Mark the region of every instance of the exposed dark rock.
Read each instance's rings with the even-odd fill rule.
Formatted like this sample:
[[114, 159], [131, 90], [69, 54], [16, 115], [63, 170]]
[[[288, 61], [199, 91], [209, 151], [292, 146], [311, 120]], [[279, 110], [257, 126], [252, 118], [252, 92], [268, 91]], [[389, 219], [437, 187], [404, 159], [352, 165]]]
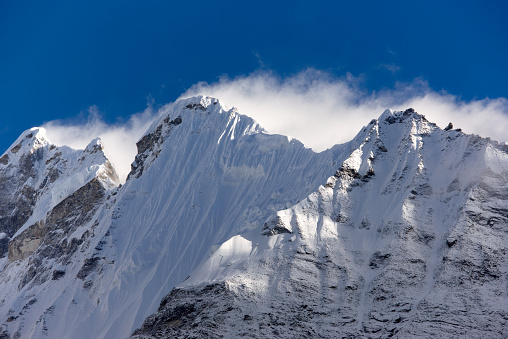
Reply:
[[454, 240], [448, 239], [450, 240], [446, 240], [446, 243], [448, 247], [452, 247], [453, 246], [457, 243], [457, 239], [452, 239]]
[[[6, 177], [0, 176], [0, 192], [5, 195], [1, 196], [0, 211], [0, 232], [5, 232], [8, 237], [12, 237], [17, 231], [28, 219], [31, 215], [35, 204], [37, 195], [34, 189], [28, 186], [24, 186], [21, 190], [16, 189], [16, 185], [26, 180], [26, 176], [14, 177]], [[8, 250], [8, 246], [5, 241], [0, 241], [0, 257], [4, 257]]]
[[372, 257], [369, 263], [369, 267], [374, 268], [379, 268], [387, 265], [392, 254], [388, 253], [383, 254], [380, 252], [375, 252]]
[[388, 124], [401, 123], [406, 119], [411, 117], [415, 117], [424, 120], [426, 120], [424, 116], [419, 114], [412, 108], [409, 108], [402, 112], [396, 112], [392, 115], [389, 115], [385, 120]]
[[57, 280], [61, 278], [65, 275], [66, 272], [62, 270], [54, 270], [52, 276], [52, 280]]
[[63, 230], [65, 234], [70, 234], [79, 226], [84, 224], [92, 218], [93, 212], [101, 203], [105, 196], [105, 190], [100, 181], [96, 177], [58, 204], [53, 209], [48, 215], [45, 222], [43, 221], [38, 222], [26, 229], [9, 243], [9, 261], [21, 260], [31, 255], [43, 244], [46, 250], [51, 250], [54, 254], [46, 253], [46, 257], [58, 257], [63, 252], [62, 247], [63, 243], [60, 243], [61, 235], [54, 237], [55, 233], [50, 231]]
[[37, 300], [36, 298], [31, 298], [33, 299], [30, 299], [28, 303], [23, 307], [22, 311], [24, 311], [28, 309], [34, 304], [38, 301]]
[[93, 257], [91, 258], [87, 258], [79, 272], [78, 272], [76, 277], [79, 279], [84, 280], [89, 274], [98, 269], [99, 265], [99, 261], [102, 259], [99, 257]]
[[206, 110], [206, 107], [199, 103], [192, 103], [194, 104], [189, 104], [185, 106], [185, 108], [197, 110], [198, 109], [204, 111]]
[[168, 115], [163, 121], [163, 123], [157, 126], [154, 131], [143, 136], [136, 144], [138, 152], [133, 163], [131, 165], [131, 171], [128, 175], [127, 180], [133, 176], [139, 178], [146, 169], [145, 161], [152, 153], [155, 157], [159, 154], [156, 149], [162, 145], [165, 139], [169, 134], [174, 126], [181, 124], [182, 120], [180, 116], [171, 121]]
[[91, 280], [86, 280], [83, 284], [83, 289], [88, 290], [93, 286], [93, 281]]
[[349, 220], [350, 219], [346, 216], [342, 214], [338, 214], [334, 219], [336, 222], [341, 223], [347, 223]]
[[6, 321], [9, 322], [11, 322], [17, 319], [19, 317], [17, 316], [9, 316]]
[[356, 169], [342, 166], [339, 169], [334, 175], [336, 178], [347, 177], [354, 179], [359, 179], [362, 177], [361, 176], [357, 171]]
[[9, 261], [23, 260], [32, 254], [37, 250], [43, 239], [47, 231], [47, 229], [44, 222], [42, 221], [36, 223], [30, 227], [9, 243], [9, 254], [8, 252]]
[[[144, 338], [145, 334], [150, 337], [167, 338], [189, 337], [200, 338], [219, 338], [223, 337], [220, 333], [220, 326], [225, 320], [220, 312], [213, 317], [208, 317], [208, 311], [216, 307], [224, 308], [224, 314], [226, 314], [228, 309], [233, 310], [230, 305], [224, 301], [224, 296], [231, 295], [224, 284], [211, 284], [203, 287], [189, 294], [189, 291], [181, 289], [173, 289], [170, 294], [164, 298], [157, 312], [146, 319], [142, 326], [133, 333], [133, 338]], [[208, 298], [213, 295], [217, 298]]]
[[278, 215], [277, 217], [264, 224], [262, 231], [262, 235], [272, 236], [278, 234], [287, 233], [291, 234], [292, 232], [290, 226], [288, 227], [282, 220]]
[[[20, 155], [19, 163], [8, 163], [9, 157], [6, 153], [0, 160], [1, 163], [8, 166], [4, 168], [0, 174], [0, 232], [6, 233], [8, 237], [12, 237], [24, 224], [28, 220], [32, 214], [38, 199], [40, 193], [35, 189], [38, 187], [32, 187], [28, 182], [37, 180], [38, 172], [38, 168], [44, 165], [43, 160], [47, 149], [39, 145], [33, 147], [30, 151]], [[0, 257], [4, 257], [8, 251], [8, 246], [5, 240], [0, 241]], [[11, 149], [12, 153], [17, 153], [21, 148], [23, 141]]]
[[26, 285], [33, 280], [37, 273], [36, 265], [30, 265], [29, 268], [24, 274], [18, 286], [18, 290], [20, 290]]
[[375, 176], [375, 173], [373, 169], [371, 168], [369, 168], [366, 173], [362, 178], [361, 176], [361, 181], [364, 182], [368, 182], [371, 178]]
[[12, 148], [11, 151], [12, 153], [16, 153], [20, 150], [22, 146], [22, 142], [19, 143]]
[[100, 251], [104, 248], [103, 247], [106, 243], [106, 241], [102, 240], [97, 244], [98, 245], [94, 248], [98, 251]]
[[366, 230], [370, 229], [371, 221], [365, 218], [364, 218], [361, 223], [359, 227], [361, 229], [368, 229]]

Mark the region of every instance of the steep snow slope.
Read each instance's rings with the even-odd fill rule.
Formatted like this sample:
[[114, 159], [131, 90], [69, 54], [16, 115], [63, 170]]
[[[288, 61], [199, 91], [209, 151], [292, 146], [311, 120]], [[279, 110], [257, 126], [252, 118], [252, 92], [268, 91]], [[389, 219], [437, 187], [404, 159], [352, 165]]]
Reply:
[[402, 112], [388, 111], [365, 127], [350, 144], [351, 148], [336, 173], [305, 199], [290, 207], [276, 212], [262, 227], [230, 238], [182, 284], [163, 299], [158, 312], [148, 318], [136, 334], [135, 338], [188, 337], [206, 338], [231, 337], [280, 337], [284, 338], [393, 337], [485, 337], [504, 338], [508, 336], [507, 258], [508, 234], [508, 146], [455, 130], [443, 131], [412, 110]]
[[[75, 338], [121, 338], [129, 336], [149, 314], [155, 311], [162, 297], [180, 283], [222, 243], [235, 234], [261, 227], [270, 214], [293, 205], [312, 192], [335, 171], [338, 162], [348, 151], [345, 145], [317, 154], [300, 143], [283, 136], [268, 134], [252, 119], [224, 106], [215, 98], [197, 97], [178, 101], [166, 107], [160, 119], [137, 144], [139, 151], [128, 179], [124, 186], [97, 200], [102, 204], [98, 207], [90, 202], [80, 207], [78, 199], [69, 198], [69, 205], [79, 210], [87, 206], [86, 219], [78, 220], [74, 217], [61, 218], [69, 232], [65, 239], [67, 247], [61, 250], [66, 260], [55, 262], [51, 279], [39, 279], [43, 273], [25, 276], [23, 282], [11, 273], [27, 268], [30, 262], [49, 261], [41, 250], [27, 259], [9, 264], [0, 277], [0, 291], [4, 286], [20, 288], [20, 292], [3, 295], [0, 311], [4, 319], [3, 330], [23, 336]], [[62, 214], [54, 209], [50, 216]]]

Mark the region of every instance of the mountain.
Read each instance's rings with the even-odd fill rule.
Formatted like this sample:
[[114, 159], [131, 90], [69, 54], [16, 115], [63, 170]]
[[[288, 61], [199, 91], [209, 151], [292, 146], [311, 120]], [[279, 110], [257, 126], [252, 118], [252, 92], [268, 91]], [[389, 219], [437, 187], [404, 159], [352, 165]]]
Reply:
[[125, 185], [118, 185], [117, 174], [105, 156], [98, 138], [83, 151], [51, 145], [40, 128], [27, 131], [0, 158], [0, 188], [7, 193], [0, 198], [1, 265], [0, 269], [0, 338], [124, 338], [134, 334], [138, 338], [183, 337], [292, 337], [485, 336], [504, 337], [507, 317], [506, 276], [508, 146], [452, 129], [442, 130], [411, 109], [401, 112], [385, 111], [378, 120], [371, 121], [353, 140], [320, 153], [313, 152], [298, 141], [284, 136], [268, 134], [257, 122], [213, 98], [200, 96], [176, 101], [162, 109], [160, 117], [137, 143], [138, 152]]
[[[156, 309], [162, 297], [183, 280], [223, 242], [234, 235], [261, 226], [270, 214], [293, 205], [316, 189], [334, 170], [343, 150], [339, 146], [318, 154], [306, 148], [299, 142], [283, 136], [268, 134], [252, 119], [224, 106], [216, 99], [199, 97], [179, 101], [165, 108], [161, 117], [137, 144], [138, 152], [125, 185], [108, 191], [102, 198], [94, 186], [84, 194], [88, 201], [81, 195], [67, 197], [39, 220], [39, 224], [51, 224], [55, 234], [51, 243], [41, 245], [26, 259], [4, 260], [0, 277], [0, 315], [7, 320], [3, 325], [5, 332], [27, 336], [71, 337], [76, 338], [127, 337]], [[59, 205], [72, 206], [78, 215], [68, 215], [59, 211]], [[58, 248], [64, 259], [54, 258], [56, 243], [65, 244], [65, 249]], [[36, 225], [27, 229], [50, 237]], [[10, 244], [25, 241], [14, 236]]]
[[132, 338], [188, 337], [197, 338], [245, 337], [318, 338], [452, 337], [503, 338], [508, 337], [507, 258], [508, 236], [508, 146], [449, 128], [442, 130], [419, 114], [410, 109], [403, 112], [386, 111], [362, 130], [348, 147], [349, 151], [336, 171], [316, 191], [289, 208], [278, 211], [262, 226], [253, 231], [231, 237], [185, 281], [163, 299], [157, 312], [149, 317]]
[[[65, 146], [61, 147], [54, 145], [47, 139], [45, 130], [41, 128], [33, 128], [22, 134], [10, 148], [0, 158], [0, 189], [3, 193], [0, 197], [0, 248], [0, 259], [7, 254], [9, 239], [14, 238], [42, 219], [46, 213], [78, 189], [93, 182], [100, 182], [105, 189], [110, 189], [118, 185], [118, 178], [116, 172], [103, 153], [100, 139], [95, 139], [82, 151], [77, 151]], [[10, 250], [11, 259], [15, 260], [28, 257], [34, 250]], [[23, 247], [35, 249], [38, 245], [38, 241], [23, 244]]]

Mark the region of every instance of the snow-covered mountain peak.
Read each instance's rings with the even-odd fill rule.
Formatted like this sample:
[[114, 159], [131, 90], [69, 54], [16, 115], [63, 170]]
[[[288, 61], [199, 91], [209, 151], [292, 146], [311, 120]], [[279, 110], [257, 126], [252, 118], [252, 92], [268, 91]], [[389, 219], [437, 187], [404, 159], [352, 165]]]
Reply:
[[[443, 130], [434, 123], [427, 120], [424, 115], [416, 112], [411, 107], [404, 111], [385, 110], [378, 119], [373, 120], [359, 132], [349, 144], [350, 150], [350, 156], [343, 162], [336, 175], [346, 172], [350, 175], [371, 176], [375, 174], [373, 165], [378, 158], [386, 158], [392, 152], [396, 151], [398, 158], [411, 158], [415, 173], [421, 173], [426, 165], [423, 161], [422, 152], [424, 144], [432, 144], [438, 142], [444, 143], [457, 138], [466, 136], [460, 129], [452, 129], [451, 124]], [[473, 138], [478, 138], [473, 136], [467, 136]]]
[[199, 95], [191, 97], [180, 98], [170, 105], [175, 110], [181, 110], [184, 108], [195, 111], [197, 113], [206, 111], [208, 113], [216, 112], [220, 114], [226, 112], [236, 112], [238, 111], [236, 107], [229, 107], [223, 102], [219, 99], [214, 97]]
[[[14, 144], [16, 145], [20, 143], [24, 146], [28, 145], [33, 147], [36, 146], [43, 146], [47, 144], [51, 144], [46, 134], [46, 129], [41, 127], [35, 127], [30, 129], [23, 132]], [[28, 141], [25, 143], [22, 141], [24, 140]]]
[[[248, 116], [240, 113], [236, 107], [229, 107], [216, 98], [205, 96], [197, 96], [193, 97], [179, 99], [175, 102], [167, 106], [163, 110], [162, 118], [154, 125], [158, 126], [162, 124], [163, 120], [168, 118], [168, 116], [180, 116], [184, 120], [189, 120], [197, 122], [208, 125], [213, 123], [222, 128], [229, 127], [235, 128], [236, 124], [234, 122], [235, 118], [238, 121], [245, 120], [244, 125], [250, 125], [249, 129], [242, 131], [246, 133], [255, 133], [266, 132], [255, 120]], [[225, 122], [227, 126], [223, 126]], [[199, 121], [202, 119], [206, 121]]]
[[[235, 108], [228, 109], [213, 98], [198, 97], [180, 100], [164, 108], [159, 119], [137, 143], [138, 152], [128, 179], [122, 187], [108, 195], [103, 205], [79, 226], [71, 218], [64, 234], [67, 244], [79, 243], [69, 251], [66, 247], [61, 251], [72, 253], [72, 260], [61, 262], [55, 270], [67, 272], [58, 282], [69, 286], [64, 294], [37, 295], [37, 308], [29, 315], [25, 312], [24, 321], [13, 321], [8, 326], [23, 333], [32, 329], [38, 333], [41, 329], [39, 319], [43, 317], [50, 334], [55, 337], [126, 337], [155, 309], [164, 295], [179, 283], [219, 245], [233, 235], [261, 226], [268, 216], [276, 211], [296, 203], [314, 190], [333, 173], [342, 155], [342, 148], [335, 147], [319, 154], [284, 136], [268, 134], [252, 119], [239, 113]], [[38, 268], [38, 275], [25, 278], [30, 282], [23, 290], [23, 295], [33, 295], [33, 291], [51, 285], [50, 281], [42, 279], [43, 274]], [[55, 306], [53, 314], [44, 314], [45, 309]], [[63, 202], [79, 202], [73, 195]], [[53, 259], [41, 259], [48, 264], [38, 265], [48, 267]], [[75, 311], [82, 315], [80, 321], [74, 318]], [[11, 305], [17, 301], [13, 300], [5, 303]]]
[[228, 107], [217, 98], [202, 95], [192, 96], [194, 97], [182, 98], [178, 99], [174, 104], [175, 108], [180, 109], [183, 107], [195, 110], [204, 111], [213, 106], [223, 111], [227, 111]]
[[101, 151], [103, 151], [104, 147], [101, 139], [99, 138], [95, 138], [86, 146], [84, 151], [90, 153], [95, 153]]
[[[95, 139], [83, 150], [58, 147], [37, 137], [41, 146], [31, 153], [28, 140], [40, 134], [23, 134], [15, 145], [22, 144], [0, 168], [0, 191], [13, 193], [0, 198], [0, 249], [9, 253], [0, 260], [0, 335], [38, 338], [126, 338], [140, 325], [139, 338], [190, 336], [200, 338], [255, 336], [264, 337], [409, 337], [418, 335], [444, 337], [506, 337], [506, 268], [508, 209], [508, 148], [486, 139], [465, 134], [449, 126], [443, 130], [413, 110], [387, 111], [361, 129], [354, 139], [317, 154], [289, 137], [268, 134], [252, 119], [208, 96], [181, 99], [161, 109], [160, 117], [137, 143], [138, 152], [126, 184], [116, 189], [113, 171], [103, 153], [101, 139]], [[16, 233], [4, 230], [15, 221], [24, 226]]]
[[[495, 142], [453, 129], [452, 124], [443, 130], [412, 110], [394, 112], [387, 110], [363, 129], [351, 142], [343, 145], [345, 149], [338, 171], [314, 192], [296, 204], [273, 214], [258, 231], [235, 235], [225, 242], [183, 283], [164, 299], [158, 312], [147, 319], [135, 338], [187, 335], [201, 337], [220, 335], [234, 337], [255, 331], [261, 337], [282, 334], [286, 337], [401, 337], [423, 336], [454, 337], [506, 337], [507, 299], [505, 280], [507, 259], [506, 230], [508, 226], [508, 148]], [[161, 321], [169, 318], [184, 325], [177, 327], [162, 327]], [[205, 321], [218, 314], [227, 314], [218, 326]]]
[[46, 129], [39, 127], [35, 127], [28, 130], [24, 131], [12, 145], [4, 153], [0, 158], [0, 168], [9, 164], [9, 162], [18, 162], [20, 158], [23, 154], [32, 154], [42, 147], [52, 144], [49, 140], [46, 135]]
[[401, 123], [409, 119], [414, 119], [419, 120], [426, 117], [424, 115], [417, 112], [412, 108], [409, 108], [403, 111], [396, 111], [389, 109], [387, 109], [382, 113], [378, 119], [381, 122], [385, 122], [390, 124], [397, 123]]
[[[216, 98], [201, 96], [180, 99], [173, 103], [166, 106], [162, 109], [161, 116], [137, 143], [138, 152], [127, 179], [134, 177], [138, 178], [147, 170], [163, 149], [163, 143], [173, 131], [179, 135], [174, 137], [182, 142], [199, 137], [207, 142], [224, 143], [244, 135], [248, 135], [266, 132], [255, 120], [245, 115], [240, 114], [235, 107], [229, 109]], [[170, 145], [169, 148], [173, 148], [177, 145]]]
[[0, 157], [0, 189], [4, 192], [0, 198], [0, 232], [6, 235], [0, 242], [0, 258], [4, 257], [7, 252], [7, 244], [36, 223], [45, 219], [47, 213], [62, 201], [88, 183], [96, 179], [105, 190], [112, 189], [120, 184], [115, 170], [103, 152], [100, 140], [96, 139], [91, 142], [85, 150], [75, 150], [65, 146], [56, 146], [49, 141], [44, 128], [33, 128], [22, 133], [11, 147]]
[[[411, 128], [411, 134], [420, 134], [424, 135], [439, 127], [435, 123], [428, 121], [424, 115], [417, 112], [412, 108], [409, 108], [403, 111], [393, 111], [388, 109], [384, 111], [382, 115], [379, 117], [378, 122], [383, 125], [402, 124], [406, 126]], [[461, 131], [459, 129], [455, 131]]]

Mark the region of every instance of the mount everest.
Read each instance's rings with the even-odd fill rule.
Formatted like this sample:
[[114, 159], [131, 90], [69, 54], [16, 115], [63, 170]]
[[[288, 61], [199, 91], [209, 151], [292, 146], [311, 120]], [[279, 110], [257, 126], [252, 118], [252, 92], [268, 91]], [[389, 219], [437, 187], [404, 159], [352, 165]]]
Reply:
[[387, 111], [364, 127], [353, 140], [317, 154], [289, 137], [269, 134], [252, 119], [207, 96], [179, 100], [168, 107], [137, 144], [138, 152], [125, 185], [120, 185], [115, 171], [104, 154], [98, 138], [81, 151], [50, 144], [41, 128], [27, 131], [0, 157], [0, 338], [126, 338], [197, 337], [393, 337], [507, 337], [508, 303], [507, 294], [508, 146], [449, 128], [445, 131], [410, 109], [403, 112]]

